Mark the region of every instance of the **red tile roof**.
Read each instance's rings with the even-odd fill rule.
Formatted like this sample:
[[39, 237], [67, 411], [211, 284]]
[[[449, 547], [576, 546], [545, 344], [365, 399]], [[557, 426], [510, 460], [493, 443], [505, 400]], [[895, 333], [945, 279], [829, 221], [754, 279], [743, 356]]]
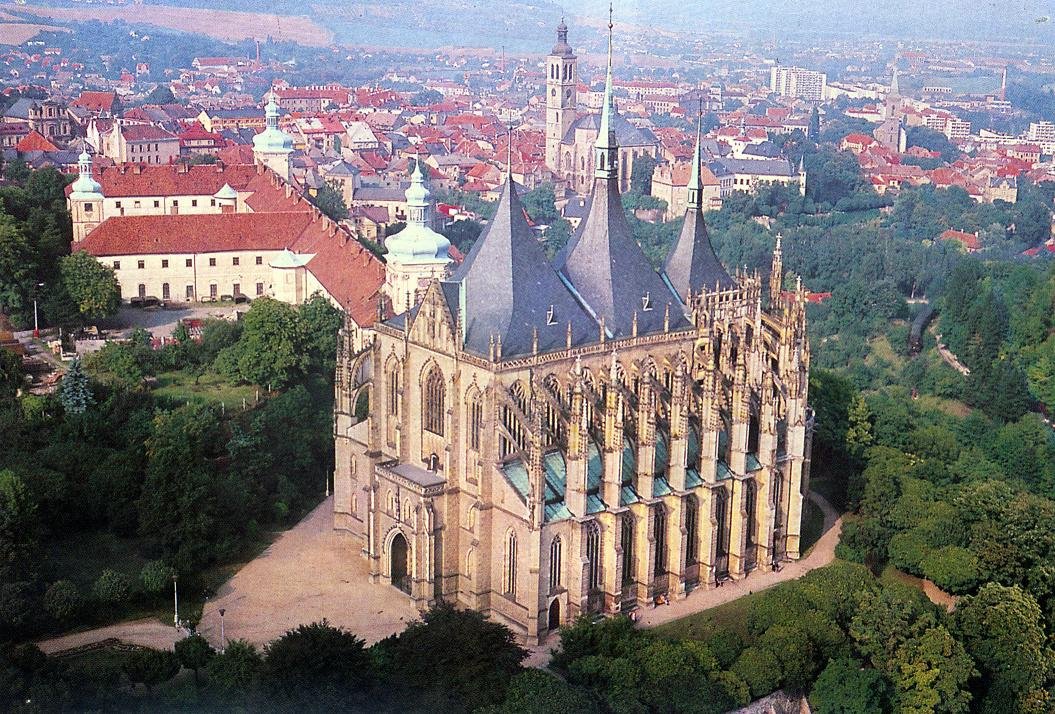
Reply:
[[371, 325], [375, 321], [380, 291], [385, 279], [384, 263], [361, 244], [343, 227], [326, 218], [298, 192], [271, 171], [248, 165], [225, 167], [202, 165], [182, 172], [175, 166], [146, 167], [138, 174], [111, 169], [100, 173], [99, 178], [108, 196], [106, 178], [112, 186], [133, 175], [137, 183], [152, 174], [156, 180], [181, 191], [193, 187], [213, 193], [226, 182], [250, 194], [245, 202], [254, 213], [203, 214], [120, 217], [108, 219], [89, 234], [79, 246], [96, 256], [174, 253], [179, 254], [247, 250], [278, 250], [286, 248], [300, 254], [313, 254], [306, 267], [328, 293], [358, 325]]
[[15, 147], [17, 152], [40, 151], [50, 152], [58, 150], [58, 147], [47, 139], [41, 134], [35, 130], [31, 130], [29, 134], [22, 138]]
[[242, 188], [263, 169], [249, 164], [229, 165], [225, 164], [184, 166], [122, 164], [101, 170], [95, 177], [102, 186], [104, 195], [108, 197], [202, 195], [212, 196], [226, 183], [237, 189]]
[[304, 212], [272, 213], [187, 214], [150, 216], [125, 216], [109, 218], [97, 227], [78, 246], [93, 256], [120, 256], [125, 255], [206, 253], [245, 250], [279, 250], [291, 246], [311, 220], [311, 215]]
[[82, 107], [90, 111], [97, 112], [112, 112], [118, 96], [114, 92], [96, 91], [83, 91], [78, 98], [71, 102], [71, 106], [78, 107]]
[[951, 240], [961, 243], [965, 249], [972, 252], [980, 250], [983, 246], [978, 235], [952, 229], [948, 229], [939, 235], [938, 239], [947, 241]]
[[121, 127], [121, 131], [122, 135], [126, 141], [156, 141], [175, 140], [178, 138], [173, 134], [154, 125], [136, 124], [134, 125], [125, 125]]

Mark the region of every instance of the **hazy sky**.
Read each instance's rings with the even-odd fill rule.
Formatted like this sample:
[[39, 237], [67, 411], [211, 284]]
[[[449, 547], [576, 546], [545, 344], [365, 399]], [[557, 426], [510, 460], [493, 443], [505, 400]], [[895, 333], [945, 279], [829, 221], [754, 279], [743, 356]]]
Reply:
[[[614, 3], [616, 15], [645, 25], [651, 20], [661, 25], [672, 25], [692, 31], [705, 31], [709, 27], [724, 29], [743, 27], [764, 29], [895, 35], [909, 37], [996, 39], [1025, 39], [1055, 42], [1055, 0], [981, 0], [973, 2], [965, 0], [731, 0], [622, 0]], [[565, 5], [570, 14], [607, 15], [608, 0], [583, 0]]]

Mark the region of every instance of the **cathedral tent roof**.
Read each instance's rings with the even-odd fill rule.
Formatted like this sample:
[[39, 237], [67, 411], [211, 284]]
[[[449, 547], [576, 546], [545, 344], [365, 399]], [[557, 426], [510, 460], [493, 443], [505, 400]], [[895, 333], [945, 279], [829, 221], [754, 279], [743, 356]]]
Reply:
[[496, 214], [450, 281], [461, 285], [458, 291], [453, 290], [450, 283], [444, 285], [444, 293], [451, 306], [452, 312], [457, 315], [460, 301], [463, 314], [465, 348], [482, 355], [489, 355], [491, 339], [500, 340], [503, 358], [533, 353], [536, 330], [539, 352], [565, 349], [569, 322], [571, 327], [573, 345], [581, 345], [597, 339], [597, 325], [575, 298], [546, 259], [542, 248], [528, 226], [521, 201], [512, 189], [513, 182], [506, 180]]
[[665, 262], [664, 272], [671, 284], [683, 300], [687, 299], [690, 291], [694, 293], [704, 290], [713, 291], [717, 285], [720, 290], [730, 289], [736, 285], [715, 254], [708, 235], [703, 214], [700, 210], [689, 209], [686, 213], [682, 229]]
[[702, 127], [698, 127], [696, 144], [688, 183], [688, 205], [681, 231], [665, 262], [664, 273], [669, 283], [680, 296], [685, 304], [689, 302], [690, 293], [717, 288], [723, 290], [734, 287], [735, 283], [723, 267], [715, 254], [707, 233], [702, 207], [703, 176], [701, 170], [702, 141], [701, 132]]
[[670, 327], [675, 328], [684, 323], [684, 317], [673, 293], [653, 268], [632, 235], [624, 213], [618, 189], [618, 180], [596, 179], [585, 218], [557, 259], [556, 266], [595, 314], [604, 317], [606, 329], [614, 336], [630, 336], [636, 312], [638, 334], [663, 331], [667, 303], [674, 303], [675, 309], [670, 310]]

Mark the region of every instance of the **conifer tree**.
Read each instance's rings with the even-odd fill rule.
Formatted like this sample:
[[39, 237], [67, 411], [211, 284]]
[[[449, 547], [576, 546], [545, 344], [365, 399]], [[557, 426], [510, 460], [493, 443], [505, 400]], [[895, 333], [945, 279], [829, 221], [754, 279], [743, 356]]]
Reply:
[[90, 388], [89, 379], [82, 367], [79, 359], [75, 359], [70, 365], [61, 382], [59, 397], [66, 414], [77, 415], [83, 414], [94, 402], [94, 398]]

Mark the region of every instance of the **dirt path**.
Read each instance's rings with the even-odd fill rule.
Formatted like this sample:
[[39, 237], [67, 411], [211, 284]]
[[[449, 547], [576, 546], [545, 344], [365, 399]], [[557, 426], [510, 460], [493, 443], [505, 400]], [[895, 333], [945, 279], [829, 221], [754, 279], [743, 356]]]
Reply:
[[151, 648], [172, 650], [176, 641], [184, 637], [186, 633], [175, 629], [171, 623], [167, 624], [151, 619], [131, 621], [39, 641], [35, 644], [46, 654], [53, 654], [113, 639], [127, 643]]
[[942, 341], [942, 334], [935, 333], [937, 344], [937, 349], [944, 362], [964, 376], [968, 376], [971, 370], [961, 362], [956, 355], [951, 352]]
[[[216, 647], [222, 647], [219, 610], [223, 607], [225, 640], [244, 639], [261, 647], [291, 628], [325, 618], [333, 625], [345, 627], [370, 644], [402, 630], [406, 623], [419, 617], [409, 598], [390, 586], [368, 582], [366, 562], [346, 549], [353, 546], [332, 528], [332, 501], [330, 497], [223, 585], [214, 599], [206, 603], [198, 630]], [[681, 601], [643, 611], [638, 625], [644, 628], [652, 627], [723, 604], [742, 596], [799, 577], [832, 561], [843, 521], [833, 507], [817, 493], [808, 496], [824, 513], [824, 534], [802, 559], [784, 564], [779, 571], [761, 573], [708, 590], [697, 590]], [[157, 620], [138, 620], [53, 638], [36, 643], [46, 653], [50, 654], [110, 639], [167, 650], [185, 634]], [[544, 667], [560, 641], [555, 635], [533, 649], [524, 665]]]
[[756, 572], [744, 579], [725, 583], [722, 587], [691, 592], [685, 599], [673, 602], [669, 605], [646, 609], [639, 618], [639, 626], [649, 628], [729, 602], [747, 594], [769, 588], [777, 584], [798, 578], [810, 571], [828, 564], [834, 559], [834, 550], [839, 541], [842, 519], [834, 508], [819, 494], [811, 492], [809, 497], [824, 513], [824, 533], [806, 555], [798, 560], [782, 564], [779, 571]]

